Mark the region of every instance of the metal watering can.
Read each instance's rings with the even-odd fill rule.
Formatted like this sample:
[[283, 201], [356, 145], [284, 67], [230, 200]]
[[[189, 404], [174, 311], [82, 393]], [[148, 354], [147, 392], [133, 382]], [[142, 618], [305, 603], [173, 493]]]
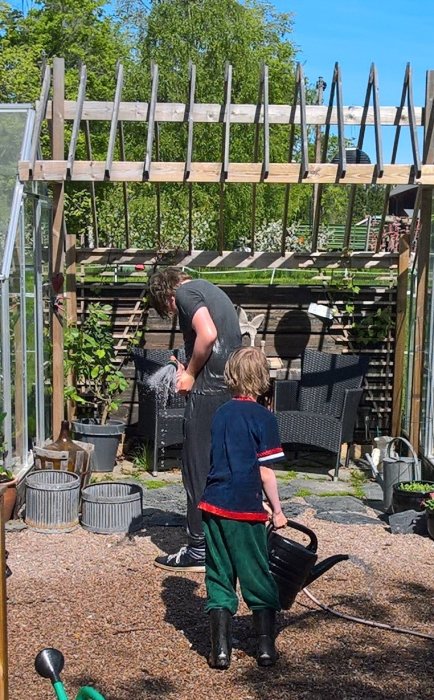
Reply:
[[[379, 472], [371, 456], [367, 453], [366, 458], [370, 465], [373, 476], [383, 489], [383, 508], [386, 513], [392, 512], [393, 496], [393, 488], [395, 484], [407, 481], [417, 481], [421, 479], [421, 466], [416, 453], [410, 442], [404, 438], [400, 437], [396, 437], [390, 441], [387, 445], [382, 463], [383, 469], [382, 476]], [[398, 441], [406, 445], [411, 456], [405, 457], [400, 455], [396, 456], [391, 456], [391, 451], [394, 444]]]
[[[64, 666], [64, 656], [60, 651], [54, 648], [45, 648], [38, 653], [35, 659], [35, 668], [38, 674], [42, 677], [50, 680], [57, 700], [69, 700], [62, 682], [60, 676]], [[105, 700], [101, 694], [91, 686], [85, 686], [79, 689], [76, 700]]]
[[289, 609], [300, 591], [319, 577], [340, 561], [349, 560], [349, 555], [345, 554], [333, 555], [317, 564], [317, 550], [318, 542], [315, 533], [307, 527], [289, 519], [287, 525], [307, 535], [311, 541], [305, 546], [296, 541], [292, 540], [281, 535], [271, 528], [268, 529], [268, 552], [270, 569], [278, 588], [280, 602], [283, 609]]

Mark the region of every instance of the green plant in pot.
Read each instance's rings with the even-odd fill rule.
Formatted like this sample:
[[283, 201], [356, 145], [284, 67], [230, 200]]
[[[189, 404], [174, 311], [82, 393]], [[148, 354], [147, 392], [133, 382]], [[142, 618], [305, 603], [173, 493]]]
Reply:
[[5, 458], [7, 450], [7, 446], [4, 438], [3, 425], [6, 414], [6, 413], [0, 413], [0, 485], [4, 485], [7, 484], [7, 488], [3, 495], [3, 518], [5, 522], [11, 519], [15, 505], [17, 493], [17, 488], [16, 479], [11, 471], [5, 467]]
[[77, 439], [95, 444], [93, 471], [112, 471], [115, 461], [118, 444], [126, 426], [122, 421], [110, 419], [111, 414], [117, 410], [120, 405], [120, 395], [127, 388], [128, 382], [116, 364], [111, 329], [111, 307], [97, 303], [89, 304], [85, 321], [79, 326], [74, 324], [67, 327], [64, 338], [66, 386], [65, 391], [65, 398], [73, 402], [78, 418], [73, 423], [73, 429]]

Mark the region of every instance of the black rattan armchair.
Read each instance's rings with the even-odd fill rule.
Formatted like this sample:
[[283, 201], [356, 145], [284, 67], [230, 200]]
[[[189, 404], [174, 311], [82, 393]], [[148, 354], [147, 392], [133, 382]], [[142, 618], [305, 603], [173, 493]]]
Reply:
[[[153, 475], [158, 474], [158, 462], [160, 450], [166, 447], [183, 443], [183, 424], [185, 404], [185, 397], [180, 395], [169, 395], [167, 406], [163, 406], [156, 392], [149, 387], [146, 381], [148, 377], [168, 362], [173, 351], [169, 350], [134, 348], [131, 353], [136, 368], [136, 381], [138, 389], [139, 407], [139, 435], [153, 444]], [[182, 363], [185, 359], [185, 350], [181, 349], [174, 352]]]
[[363, 392], [362, 386], [368, 365], [368, 359], [363, 356], [330, 354], [308, 349], [302, 355], [301, 380], [277, 380], [274, 385], [274, 408], [279, 428], [282, 444], [290, 444], [294, 446], [314, 446], [337, 454], [333, 480], [338, 480], [342, 444], [347, 443], [347, 454], [344, 466], [348, 466], [350, 444], [352, 444], [358, 406]]

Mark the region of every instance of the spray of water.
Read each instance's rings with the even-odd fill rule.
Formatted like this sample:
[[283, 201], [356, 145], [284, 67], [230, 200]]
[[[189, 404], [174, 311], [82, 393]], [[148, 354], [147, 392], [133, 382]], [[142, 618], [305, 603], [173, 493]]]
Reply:
[[369, 598], [373, 598], [374, 596], [373, 571], [372, 566], [359, 557], [355, 555], [349, 555], [349, 561], [359, 568], [363, 571], [365, 575], [366, 587], [366, 593]]
[[177, 367], [175, 362], [170, 362], [159, 369], [147, 379], [147, 384], [156, 394], [158, 402], [163, 408], [166, 408], [170, 395], [176, 393], [176, 387]]

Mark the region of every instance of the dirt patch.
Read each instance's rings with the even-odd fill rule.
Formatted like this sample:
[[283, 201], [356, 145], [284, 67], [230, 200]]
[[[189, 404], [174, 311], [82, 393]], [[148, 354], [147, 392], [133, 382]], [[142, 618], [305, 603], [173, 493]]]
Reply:
[[[67, 658], [63, 678], [71, 699], [83, 683], [93, 684], [110, 700], [140, 700], [162, 698], [184, 700], [206, 696], [218, 700], [357, 699], [361, 698], [399, 700], [411, 697], [433, 697], [433, 641], [356, 624], [321, 611], [301, 593], [292, 609], [279, 615], [279, 663], [272, 669], [258, 669], [254, 659], [254, 642], [249, 611], [242, 602], [234, 624], [235, 645], [231, 667], [226, 673], [210, 670], [205, 659], [208, 651], [208, 622], [202, 606], [206, 595], [203, 574], [169, 574], [152, 566], [157, 550], [175, 551], [185, 536], [180, 528], [150, 528], [132, 539], [95, 535], [79, 529], [67, 535], [43, 535], [27, 530], [6, 534], [12, 576], [8, 581], [10, 700], [46, 700], [51, 697], [49, 683], [37, 677], [32, 664], [36, 653], [46, 645], [60, 648]], [[315, 519], [311, 510], [297, 518], [314, 529], [318, 537], [320, 558], [344, 551], [363, 560], [372, 573], [349, 562], [340, 563], [311, 585], [311, 590], [318, 599], [343, 612], [434, 635], [432, 618], [434, 541], [415, 535], [392, 535], [379, 526], [340, 525]]]

